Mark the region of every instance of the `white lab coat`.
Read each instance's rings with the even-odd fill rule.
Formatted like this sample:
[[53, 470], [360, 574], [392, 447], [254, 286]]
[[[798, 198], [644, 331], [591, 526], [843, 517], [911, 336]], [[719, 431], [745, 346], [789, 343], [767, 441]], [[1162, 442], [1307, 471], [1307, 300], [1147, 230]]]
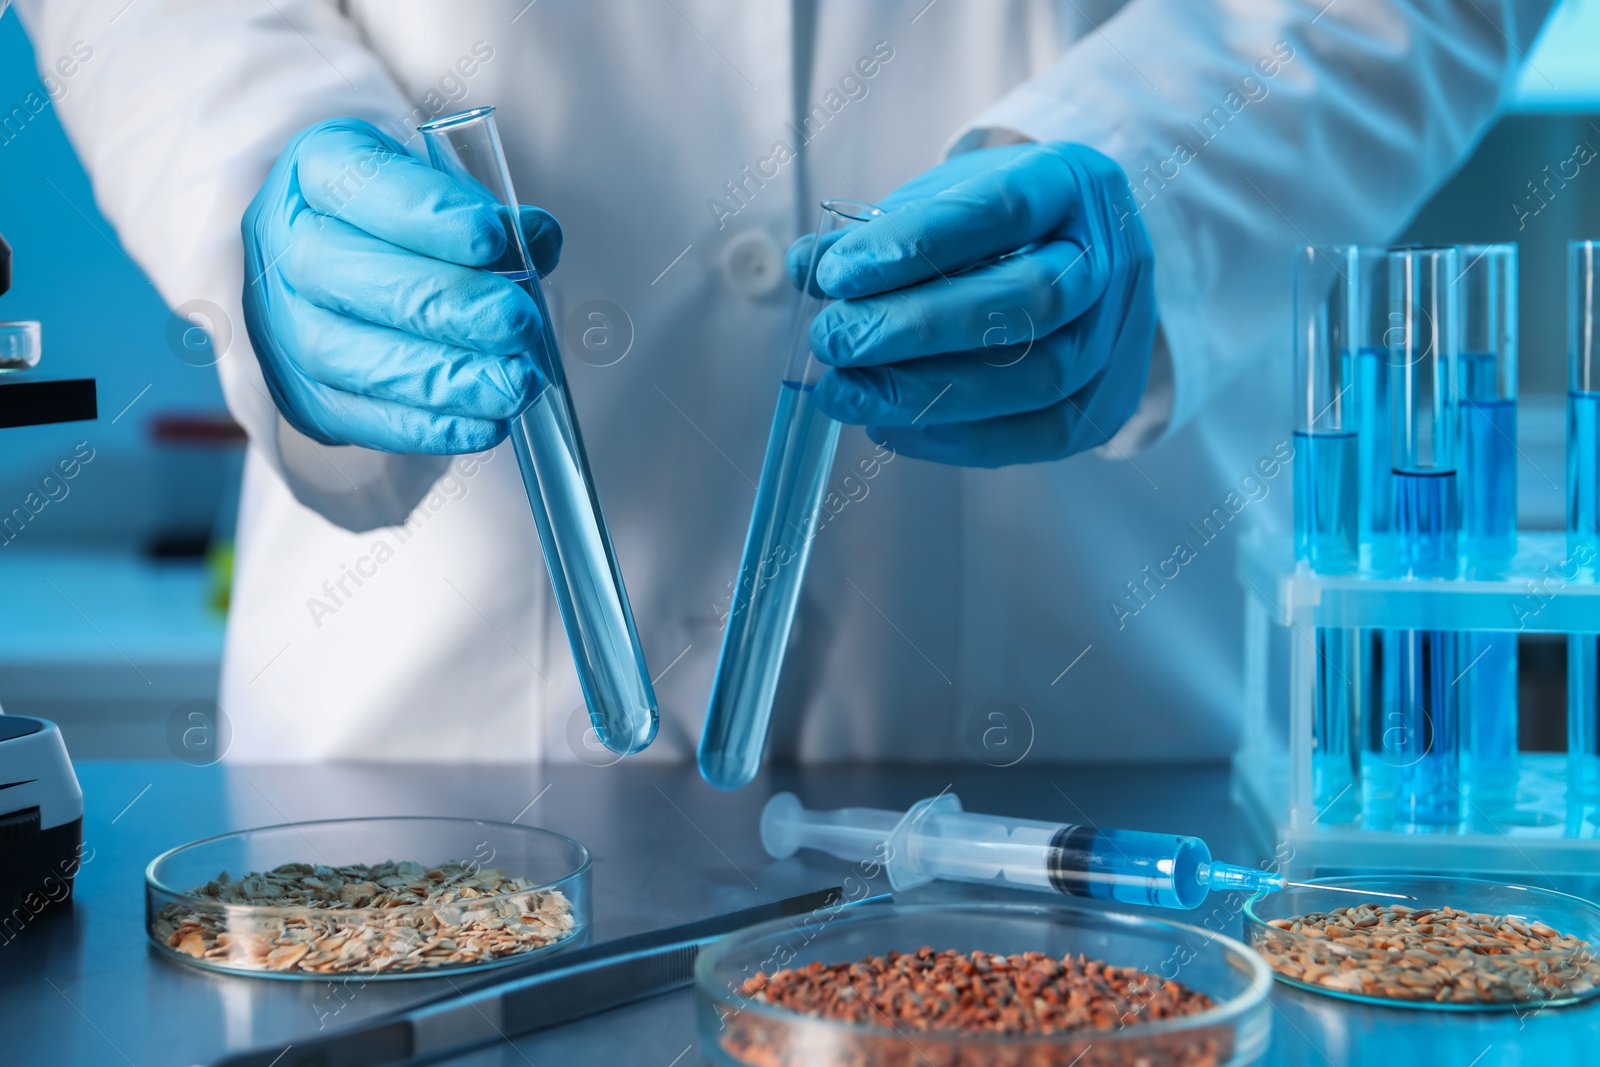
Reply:
[[[218, 367], [230, 406], [251, 436], [221, 702], [234, 727], [233, 755], [259, 759], [601, 759], [585, 739], [580, 696], [510, 449], [457, 463], [316, 446], [276, 415], [242, 327], [239, 216], [289, 137], [319, 118], [354, 114], [398, 131], [446, 110], [494, 103], [520, 198], [553, 210], [566, 229], [565, 255], [552, 281], [563, 338], [574, 315], [602, 331], [567, 352], [572, 391], [662, 707], [662, 734], [645, 757], [688, 757], [699, 733], [788, 337], [791, 302], [775, 261], [824, 195], [876, 199], [954, 150], [1021, 138], [1082, 141], [1118, 160], [1133, 180], [1154, 245], [1163, 339], [1142, 410], [1104, 454], [991, 473], [898, 459], [873, 467], [874, 446], [852, 428], [840, 444], [827, 525], [818, 536], [773, 726], [774, 750], [806, 759], [1218, 758], [1234, 746], [1241, 689], [1241, 594], [1233, 578], [1233, 551], [1246, 524], [1283, 528], [1288, 507], [1287, 266], [1295, 242], [1389, 239], [1479, 138], [1551, 0], [1131, 0], [914, 0], [866, 4], [821, 0], [811, 33], [808, 2], [499, 0], [19, 0], [42, 65], [82, 40], [95, 50], [59, 110], [105, 214], [171, 306], [216, 305], [229, 346]], [[625, 311], [634, 336], [623, 359], [606, 340], [593, 300]], [[811, 140], [795, 160], [795, 127], [805, 114]]]

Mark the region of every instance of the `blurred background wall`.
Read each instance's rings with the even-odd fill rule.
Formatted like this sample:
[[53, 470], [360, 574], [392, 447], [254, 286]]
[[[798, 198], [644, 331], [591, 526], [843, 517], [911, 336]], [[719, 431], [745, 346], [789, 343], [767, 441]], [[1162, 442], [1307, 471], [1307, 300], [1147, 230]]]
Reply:
[[[0, 231], [13, 248], [13, 289], [0, 300], [0, 319], [40, 321], [44, 357], [32, 377], [98, 379], [98, 421], [0, 430], [0, 517], [13, 519], [0, 533], [0, 700], [13, 713], [34, 713], [57, 719], [75, 756], [194, 758], [191, 746], [216, 726], [215, 700], [224, 620], [216, 577], [203, 556], [236, 482], [241, 450], [229, 437], [223, 400], [206, 344], [170, 313], [96, 208], [89, 184], [58, 122], [54, 104], [72, 93], [75, 76], [96, 61], [92, 54], [37, 57], [52, 73], [47, 84], [14, 12], [0, 17]], [[59, 478], [62, 460], [77, 462], [75, 477]]]
[[[156, 535], [175, 507], [203, 510], [216, 502], [200, 498], [216, 486], [197, 486], [174, 501], [163, 485], [164, 458], [151, 439], [151, 419], [159, 415], [222, 411], [222, 395], [213, 369], [180, 360], [168, 343], [170, 312], [136, 265], [124, 255], [112, 229], [95, 207], [90, 185], [63, 132], [16, 14], [0, 16], [0, 229], [14, 250], [13, 290], [0, 300], [0, 318], [39, 320], [43, 325], [43, 371], [50, 377], [97, 377], [101, 417], [97, 422], [6, 430], [0, 440], [0, 511], [8, 511], [38, 486], [40, 477], [79, 442], [89, 440], [96, 456], [73, 482], [69, 496], [42, 511], [7, 551], [38, 542], [85, 545], [128, 545]], [[55, 77], [55, 96], [71, 96], [73, 79]], [[47, 67], [60, 57], [44, 57]]]

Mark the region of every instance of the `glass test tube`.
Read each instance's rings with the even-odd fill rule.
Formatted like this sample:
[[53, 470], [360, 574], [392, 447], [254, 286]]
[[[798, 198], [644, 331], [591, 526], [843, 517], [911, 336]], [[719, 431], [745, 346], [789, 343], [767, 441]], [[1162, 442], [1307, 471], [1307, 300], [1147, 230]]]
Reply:
[[[1388, 275], [1388, 248], [1363, 246], [1356, 251], [1359, 295], [1356, 346], [1356, 398], [1359, 466], [1359, 538], [1363, 573], [1388, 574], [1392, 568], [1393, 469], [1389, 393], [1389, 352], [1390, 313]], [[1385, 828], [1392, 822], [1395, 769], [1384, 757], [1385, 725], [1382, 673], [1383, 631], [1363, 627], [1357, 637], [1360, 684], [1361, 800], [1364, 824]]]
[[[1600, 241], [1573, 241], [1568, 245], [1568, 346], [1569, 370], [1567, 462], [1567, 518], [1569, 567], [1575, 565], [1583, 580], [1594, 581], [1600, 562], [1600, 335]], [[1568, 712], [1569, 792], [1577, 799], [1576, 812], [1586, 803], [1600, 798], [1600, 633], [1573, 633], [1568, 636]]]
[[1357, 409], [1360, 464], [1359, 517], [1363, 569], [1383, 574], [1391, 564], [1393, 503], [1388, 340], [1391, 326], [1388, 274], [1388, 249], [1362, 246], [1356, 251], [1359, 299], [1356, 345]]
[[595, 491], [541, 283], [524, 246], [518, 204], [490, 106], [432, 120], [420, 127], [432, 165], [495, 201], [507, 231], [506, 253], [489, 269], [521, 286], [533, 298], [541, 316], [541, 336], [531, 355], [543, 381], [543, 389], [527, 410], [511, 422], [510, 436], [537, 527], [546, 564], [593, 727], [602, 743], [619, 754], [640, 751], [653, 740], [658, 727], [657, 705], [616, 558]]
[[[1462, 548], [1466, 577], [1492, 580], [1505, 576], [1517, 549], [1517, 248], [1516, 244], [1467, 245], [1461, 247], [1459, 375], [1460, 402], [1459, 487]], [[1515, 801], [1518, 751], [1518, 641], [1516, 631], [1462, 633], [1460, 695], [1464, 787], [1475, 817], [1487, 817], [1491, 822], [1508, 813]]]
[[[1294, 278], [1295, 374], [1295, 468], [1294, 501], [1296, 557], [1315, 574], [1351, 574], [1359, 568], [1358, 474], [1359, 470], [1355, 338], [1360, 293], [1355, 247], [1302, 247], [1296, 253]], [[1362, 686], [1357, 629], [1317, 628], [1315, 638], [1317, 658], [1313, 699], [1312, 754], [1313, 800], [1321, 823], [1351, 822], [1359, 810], [1357, 747]]]
[[810, 352], [809, 325], [828, 299], [815, 284], [815, 269], [829, 246], [848, 228], [882, 214], [875, 207], [850, 201], [824, 200], [792, 334], [790, 358], [782, 382], [734, 592], [698, 754], [699, 769], [707, 783], [728, 791], [749, 784], [759, 768], [784, 656], [841, 427], [814, 405], [814, 388], [824, 369]]
[[[1395, 574], [1420, 579], [1456, 577], [1459, 571], [1459, 516], [1457, 504], [1458, 387], [1457, 249], [1451, 248], [1397, 248], [1388, 256], [1389, 308], [1395, 319], [1389, 331]], [[1393, 815], [1397, 829], [1420, 831], [1449, 829], [1460, 821], [1458, 634], [1434, 630], [1387, 630], [1383, 634], [1384, 714], [1384, 759], [1396, 769]]]

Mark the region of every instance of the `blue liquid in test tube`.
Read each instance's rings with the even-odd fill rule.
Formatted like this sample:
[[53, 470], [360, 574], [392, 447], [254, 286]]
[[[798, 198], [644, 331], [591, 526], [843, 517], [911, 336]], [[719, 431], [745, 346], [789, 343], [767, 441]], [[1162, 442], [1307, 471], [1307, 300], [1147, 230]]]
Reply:
[[[1359, 287], [1354, 246], [1300, 247], [1295, 256], [1295, 461], [1294, 506], [1296, 558], [1314, 573], [1329, 575], [1356, 573], [1360, 562], [1358, 398], [1353, 344]], [[1316, 660], [1312, 715], [1312, 797], [1320, 823], [1351, 822], [1359, 811], [1357, 740], [1363, 691], [1358, 630], [1320, 627], [1315, 630]]]
[[530, 353], [544, 385], [539, 397], [510, 424], [509, 435], [532, 510], [553, 591], [573, 656], [575, 668], [596, 735], [607, 748], [626, 755], [650, 745], [658, 726], [657, 705], [619, 569], [594, 487], [539, 276], [532, 268], [518, 220], [519, 207], [490, 106], [436, 119], [420, 127], [433, 166], [469, 188], [482, 192], [503, 219], [507, 237], [505, 254], [489, 269], [523, 288], [536, 303], [543, 326], [538, 345]]
[[[1568, 338], [1569, 372], [1567, 462], [1567, 543], [1569, 559], [1581, 565], [1582, 580], [1593, 582], [1600, 565], [1600, 335], [1600, 241], [1572, 241], [1568, 248]], [[1600, 800], [1600, 633], [1572, 633], [1568, 639], [1568, 780], [1573, 814], [1584, 817], [1586, 805]]]
[[[535, 518], [558, 606], [596, 736], [609, 749], [623, 753], [639, 752], [653, 740], [658, 725], [656, 702], [615, 556], [588, 474], [588, 465], [558, 358], [547, 364], [554, 380], [513, 424], [509, 435]], [[518, 281], [533, 296], [547, 324], [550, 318], [535, 278]], [[553, 335], [545, 343], [554, 351]]]
[[809, 351], [809, 326], [826, 299], [814, 282], [817, 263], [838, 232], [881, 214], [868, 204], [825, 200], [800, 301], [789, 364], [781, 388], [741, 562], [698, 752], [698, 766], [705, 781], [718, 788], [732, 791], [750, 783], [759, 769], [788, 640], [800, 595], [818, 515], [831, 469], [841, 426], [814, 405], [814, 387], [823, 369]]
[[[1505, 577], [1517, 550], [1517, 494], [1516, 461], [1517, 411], [1517, 247], [1513, 244], [1465, 246], [1459, 252], [1464, 265], [1459, 283], [1463, 329], [1459, 362], [1460, 422], [1459, 490], [1462, 513], [1462, 547], [1467, 577], [1491, 581]], [[1475, 820], [1493, 825], [1514, 808], [1518, 769], [1518, 641], [1516, 631], [1475, 631], [1462, 634], [1460, 676], [1464, 788]]]
[[[1400, 249], [1389, 253], [1389, 308], [1396, 321], [1390, 332], [1390, 389], [1394, 483], [1395, 573], [1419, 579], [1451, 578], [1459, 574], [1459, 516], [1456, 485], [1458, 426], [1456, 280], [1459, 269], [1455, 248]], [[1383, 634], [1384, 716], [1382, 759], [1394, 769], [1393, 818], [1397, 829], [1419, 831], [1454, 829], [1461, 817], [1458, 634], [1439, 630], [1390, 630]]]
[[1386, 566], [1383, 557], [1391, 538], [1393, 498], [1390, 415], [1388, 393], [1389, 364], [1387, 349], [1363, 345], [1357, 354], [1357, 395], [1360, 465], [1360, 540], [1364, 569], [1383, 570]]
[[1469, 566], [1477, 577], [1493, 577], [1503, 572], [1516, 552], [1516, 399], [1494, 395], [1495, 357], [1482, 354], [1461, 354], [1460, 361], [1462, 384], [1462, 439], [1461, 474], [1462, 529]]
[[[1357, 630], [1321, 627], [1316, 630], [1317, 668], [1313, 722], [1313, 797], [1321, 823], [1349, 822], [1357, 812], [1355, 737], [1359, 721], [1358, 705], [1362, 679]], [[1305, 558], [1317, 573], [1336, 574], [1354, 572], [1357, 472], [1356, 433], [1296, 433], [1295, 459], [1297, 532], [1307, 531]], [[1305, 486], [1304, 496], [1311, 498], [1302, 515], [1300, 486]]]
[[[1390, 630], [1383, 633], [1384, 693], [1387, 716], [1386, 758], [1397, 770], [1395, 819], [1400, 828], [1430, 828], [1456, 824], [1460, 817], [1459, 742], [1458, 634], [1433, 630]], [[1454, 472], [1395, 470], [1394, 475], [1398, 566], [1412, 577], [1453, 577], [1457, 570], [1456, 476]]]
[[785, 380], [781, 385], [751, 521], [724, 634], [723, 649], [699, 755], [702, 777], [719, 788], [732, 789], [748, 784], [758, 770], [792, 621], [797, 607], [819, 512], [842, 426], [814, 406], [814, 385]]
[[1358, 568], [1357, 550], [1358, 434], [1354, 432], [1294, 432], [1296, 486], [1305, 486], [1305, 492], [1296, 494], [1295, 506], [1297, 558], [1307, 561], [1317, 573], [1331, 574], [1350, 573]]
[[[1586, 393], [1571, 392], [1568, 398], [1569, 557], [1600, 562], [1600, 392]], [[1588, 800], [1600, 800], [1600, 633], [1576, 633], [1568, 636], [1569, 752], [1573, 754], [1571, 778], [1578, 795]], [[1593, 561], [1586, 569], [1588, 579], [1593, 581]]]
[[[1600, 562], [1600, 392], [1571, 392], [1568, 399], [1569, 558], [1591, 560], [1584, 573], [1592, 582], [1596, 562]], [[1576, 785], [1578, 795], [1591, 801], [1600, 800], [1600, 633], [1575, 633], [1568, 637], [1569, 750], [1573, 755], [1571, 780]]]

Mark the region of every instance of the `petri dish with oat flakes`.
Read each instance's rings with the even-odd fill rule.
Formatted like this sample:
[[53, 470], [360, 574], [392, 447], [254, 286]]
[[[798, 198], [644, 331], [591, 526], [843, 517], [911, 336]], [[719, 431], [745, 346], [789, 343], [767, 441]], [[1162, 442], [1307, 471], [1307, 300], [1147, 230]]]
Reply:
[[[1143, 1067], [1229, 1067], [1257, 1062], [1269, 1046], [1271, 973], [1258, 955], [1236, 941], [1192, 925], [1087, 907], [969, 901], [960, 903], [867, 905], [833, 908], [755, 926], [719, 940], [699, 955], [695, 973], [698, 1030], [705, 1059], [716, 1067]], [[1152, 979], [1109, 1025], [1054, 1025], [1023, 1032], [1002, 1025], [983, 1030], [928, 1022], [928, 1006], [978, 995], [995, 996], [997, 974], [1031, 955], [1055, 961], [1089, 959], [1093, 968], [1133, 969]], [[921, 958], [924, 945], [937, 953], [967, 954], [981, 976], [949, 990], [936, 983], [893, 996], [888, 1006], [863, 975], [849, 968], [833, 999], [871, 1003], [851, 1020], [825, 1010], [792, 1008], [771, 996], [780, 975], [811, 975], [878, 960]], [[1152, 1005], [1174, 982], [1209, 999], [1209, 1008], [1176, 1017], [1157, 1017]], [[1003, 1022], [1025, 984], [1019, 979], [988, 1018]]]
[[[1448, 876], [1366, 875], [1313, 879], [1312, 883], [1250, 898], [1244, 913], [1245, 938], [1267, 961], [1279, 982], [1325, 996], [1395, 1007], [1457, 1011], [1518, 1010], [1574, 1004], [1600, 993], [1600, 907], [1576, 896], [1524, 886]], [[1364, 900], [1340, 887], [1412, 896], [1414, 901]]]
[[146, 869], [146, 930], [155, 951], [185, 964], [233, 974], [318, 981], [347, 976], [376, 980], [463, 973], [523, 962], [585, 941], [590, 925], [591, 859], [587, 848], [573, 839], [535, 827], [457, 818], [390, 817], [319, 821], [260, 828], [208, 838], [175, 848], [155, 858]]

